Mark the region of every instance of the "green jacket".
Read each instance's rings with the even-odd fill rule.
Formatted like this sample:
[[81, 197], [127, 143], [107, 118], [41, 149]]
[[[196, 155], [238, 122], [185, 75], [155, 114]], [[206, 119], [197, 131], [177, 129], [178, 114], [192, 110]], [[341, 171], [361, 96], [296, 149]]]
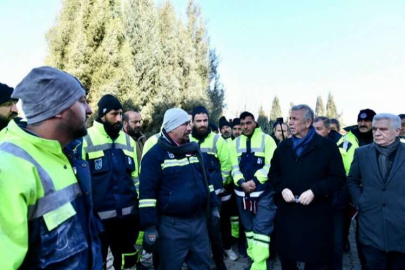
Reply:
[[[83, 202], [78, 203], [78, 199], [82, 194], [75, 172], [68, 159], [63, 152], [61, 146], [58, 141], [44, 139], [30, 134], [18, 127], [15, 122], [11, 121], [2, 137], [0, 145], [0, 187], [1, 191], [0, 200], [0, 264], [2, 269], [15, 269], [20, 268], [25, 260], [31, 261], [28, 267], [34, 269], [57, 264], [74, 257], [81, 251], [87, 248], [86, 238], [80, 224], [83, 216], [78, 217], [79, 209], [84, 207]], [[52, 251], [64, 248], [63, 257]], [[76, 228], [72, 234], [70, 228]]]
[[351, 164], [353, 160], [354, 156], [355, 149], [359, 148], [359, 144], [357, 139], [355, 135], [350, 132], [345, 135], [341, 137], [337, 144], [338, 147], [342, 157], [345, 170], [347, 176], [349, 173]]
[[221, 194], [225, 192], [224, 186], [230, 182], [231, 161], [230, 156], [229, 148], [226, 142], [219, 134], [215, 134], [214, 132], [210, 132], [206, 138], [201, 142], [196, 138], [190, 135], [190, 141], [194, 141], [200, 144], [200, 149], [203, 154], [204, 158], [205, 165], [210, 175], [212, 184], [214, 185], [214, 188], [217, 195]]
[[250, 197], [260, 197], [262, 193], [270, 188], [268, 181], [268, 175], [270, 168], [270, 163], [274, 152], [277, 146], [274, 140], [268, 135], [263, 132], [260, 127], [256, 127], [250, 139], [246, 135], [242, 135], [235, 139], [230, 146], [232, 169], [232, 175], [235, 186], [235, 193], [239, 196], [245, 197], [249, 195], [244, 193], [242, 188], [239, 186], [245, 181], [254, 180], [257, 190], [249, 194]]

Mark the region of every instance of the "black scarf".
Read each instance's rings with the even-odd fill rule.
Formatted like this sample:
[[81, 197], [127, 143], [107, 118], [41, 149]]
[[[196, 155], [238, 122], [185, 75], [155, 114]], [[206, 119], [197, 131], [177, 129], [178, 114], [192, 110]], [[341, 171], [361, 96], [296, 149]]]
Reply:
[[378, 160], [379, 170], [384, 182], [387, 180], [391, 170], [393, 162], [389, 160], [389, 156], [396, 151], [398, 147], [400, 144], [400, 139], [397, 137], [395, 141], [388, 146], [379, 146], [378, 144], [374, 143], [375, 148], [379, 154]]

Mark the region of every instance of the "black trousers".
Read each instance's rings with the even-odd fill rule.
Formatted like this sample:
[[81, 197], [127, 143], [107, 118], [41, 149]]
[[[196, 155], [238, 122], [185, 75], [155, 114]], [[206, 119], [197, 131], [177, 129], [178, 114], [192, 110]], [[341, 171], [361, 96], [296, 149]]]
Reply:
[[138, 258], [137, 249], [136, 251], [135, 245], [139, 232], [139, 221], [136, 215], [128, 215], [123, 217], [103, 220], [103, 224], [105, 230], [100, 236], [102, 248], [103, 262], [106, 263], [108, 252], [108, 248], [110, 248], [114, 258], [113, 265], [115, 269], [121, 269], [123, 261], [124, 263], [124, 268], [129, 268], [135, 266]]
[[208, 231], [209, 239], [211, 243], [211, 247], [213, 259], [217, 267], [220, 268], [219, 266], [224, 265], [224, 250], [222, 242], [221, 226], [222, 220], [222, 216], [220, 219], [220, 223], [218, 228], [214, 228], [212, 222], [211, 218], [207, 220], [207, 227]]
[[334, 209], [333, 218], [334, 219], [333, 224], [333, 242], [334, 240], [333, 249], [333, 253], [331, 257], [332, 259], [330, 264], [329, 267], [330, 270], [342, 270], [343, 266], [343, 251], [344, 247], [345, 229], [345, 223], [346, 209]]
[[222, 237], [223, 249], [229, 250], [232, 246], [232, 240], [233, 242], [232, 234], [231, 221], [231, 217], [232, 211], [233, 213], [232, 207], [236, 207], [236, 204], [235, 204], [230, 200], [226, 201], [221, 202], [221, 231]]
[[366, 245], [362, 245], [362, 250], [364, 257], [365, 262], [364, 269], [367, 270], [405, 270], [405, 253], [397, 252], [393, 251], [389, 253], [371, 246]]

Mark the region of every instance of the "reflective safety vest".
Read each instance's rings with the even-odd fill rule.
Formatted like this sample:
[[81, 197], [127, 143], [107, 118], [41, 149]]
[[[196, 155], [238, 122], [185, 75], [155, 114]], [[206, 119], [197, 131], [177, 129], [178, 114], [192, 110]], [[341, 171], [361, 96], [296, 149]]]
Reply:
[[341, 137], [337, 143], [337, 145], [341, 154], [346, 174], [347, 175], [349, 174], [352, 161], [353, 161], [355, 149], [359, 148], [359, 144], [357, 138], [352, 133], [348, 133]]
[[207, 169], [210, 175], [210, 179], [214, 187], [216, 195], [223, 195], [228, 196], [224, 199], [230, 199], [229, 194], [225, 192], [224, 186], [226, 185], [228, 180], [230, 179], [231, 163], [229, 148], [226, 142], [219, 134], [215, 134], [214, 132], [210, 132], [204, 140], [200, 142], [199, 140], [190, 135], [190, 140], [199, 143], [201, 152], [203, 153], [204, 160], [206, 169]]
[[138, 167], [136, 153], [136, 143], [131, 137], [122, 131], [120, 131], [119, 136], [113, 141], [105, 131], [104, 125], [95, 121], [93, 127], [88, 129], [88, 135], [84, 137], [83, 144], [83, 156], [88, 160], [92, 177], [92, 182], [94, 193], [94, 202], [95, 208], [101, 219], [108, 219], [133, 214], [136, 210], [138, 204], [137, 199], [137, 190], [139, 186]]
[[[268, 135], [262, 132], [261, 128], [259, 127], [254, 130], [253, 134], [250, 139], [245, 135], [240, 136], [234, 140], [230, 147], [232, 167], [232, 175], [235, 186], [235, 193], [239, 196], [243, 197], [258, 198], [267, 190], [271, 188], [268, 182], [268, 175], [270, 168], [270, 163], [274, 152], [277, 146], [274, 140]], [[257, 190], [249, 194], [246, 194], [241, 187], [242, 182], [251, 180], [254, 180]]]
[[158, 134], [155, 134], [146, 140], [146, 141], [143, 148], [142, 155], [142, 159], [148, 151], [155, 145], [160, 137], [160, 133], [156, 133]]
[[79, 215], [86, 206], [81, 189], [76, 179], [75, 172], [68, 159], [64, 154], [58, 141], [44, 139], [30, 134], [19, 128], [15, 122], [11, 121], [0, 145], [0, 185], [1, 189], [0, 202], [0, 264], [2, 269], [39, 269], [48, 268], [59, 269], [77, 266], [84, 269], [90, 269], [88, 245], [85, 229], [81, 224], [81, 220], [87, 218]]

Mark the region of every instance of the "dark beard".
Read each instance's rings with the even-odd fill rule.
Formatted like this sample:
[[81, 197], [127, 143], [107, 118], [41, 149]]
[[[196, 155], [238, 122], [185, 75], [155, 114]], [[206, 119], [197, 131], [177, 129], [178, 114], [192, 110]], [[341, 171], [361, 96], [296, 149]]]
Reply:
[[76, 130], [73, 134], [74, 139], [73, 140], [81, 138], [87, 135], [87, 129], [85, 124], [83, 127], [83, 128]]
[[104, 122], [103, 121], [103, 125], [106, 132], [112, 139], [116, 139], [118, 137], [123, 125], [121, 122], [119, 125], [111, 125], [110, 123]]
[[3, 128], [7, 127], [8, 123], [9, 123], [9, 119], [2, 116], [0, 116], [0, 130], [5, 129]]
[[203, 140], [204, 139], [208, 136], [211, 131], [211, 128], [208, 127], [206, 132], [205, 133], [201, 133], [194, 127], [193, 126], [192, 135], [193, 137], [199, 140]]
[[4, 129], [8, 124], [11, 120], [15, 119], [18, 115], [18, 113], [12, 113], [9, 118], [3, 117], [5, 116], [0, 115], [0, 130]]
[[134, 138], [137, 138], [138, 137], [137, 134], [136, 134], [134, 129], [132, 129], [128, 124], [126, 131], [127, 134]]

